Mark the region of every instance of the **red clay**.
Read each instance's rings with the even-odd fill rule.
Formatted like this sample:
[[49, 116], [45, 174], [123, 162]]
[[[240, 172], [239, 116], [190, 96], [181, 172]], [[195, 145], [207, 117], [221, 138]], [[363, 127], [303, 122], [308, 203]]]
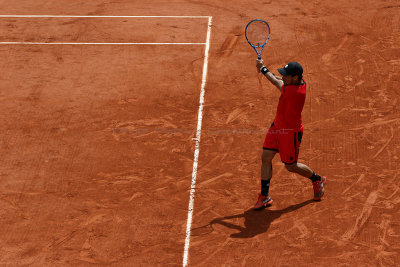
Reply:
[[[213, 22], [209, 65], [189, 259], [190, 266], [396, 266], [400, 265], [400, 236], [399, 131], [399, 93], [400, 15], [398, 1], [284, 1], [276, 2], [232, 1], [229, 5], [208, 1], [132, 3], [128, 1], [110, 2], [80, 2], [62, 1], [39, 3], [30, 0], [10, 3], [0, 9], [2, 14], [147, 15], [213, 15]], [[128, 265], [132, 266], [181, 265], [182, 261], [193, 160], [194, 143], [204, 50], [204, 46], [20, 46], [0, 45], [0, 113], [2, 124], [0, 179], [0, 261], [6, 265]], [[279, 92], [264, 79], [260, 85], [255, 67], [256, 55], [243, 37], [243, 27], [252, 18], [265, 18], [271, 24], [272, 38], [263, 52], [264, 61], [272, 71], [293, 59], [302, 63], [308, 85], [306, 105], [303, 112], [304, 134], [299, 159], [329, 179], [322, 202], [313, 202], [312, 185], [308, 180], [287, 172], [277, 156], [270, 191], [275, 205], [260, 212], [251, 210], [259, 191], [260, 159], [265, 133], [274, 116]], [[155, 19], [128, 21], [102, 19], [97, 23], [83, 19], [67, 20], [46, 19], [42, 21], [0, 18], [1, 41], [154, 42], [204, 42], [207, 20], [162, 20], [161, 27]]]

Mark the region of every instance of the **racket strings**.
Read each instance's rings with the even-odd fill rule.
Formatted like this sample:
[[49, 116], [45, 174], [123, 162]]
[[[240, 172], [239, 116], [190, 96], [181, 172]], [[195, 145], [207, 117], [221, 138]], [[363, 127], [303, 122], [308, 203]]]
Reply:
[[266, 23], [262, 21], [254, 21], [250, 24], [249, 24], [246, 30], [246, 35], [248, 42], [252, 44], [254, 46], [259, 47], [263, 45], [268, 41], [269, 33], [269, 29]]

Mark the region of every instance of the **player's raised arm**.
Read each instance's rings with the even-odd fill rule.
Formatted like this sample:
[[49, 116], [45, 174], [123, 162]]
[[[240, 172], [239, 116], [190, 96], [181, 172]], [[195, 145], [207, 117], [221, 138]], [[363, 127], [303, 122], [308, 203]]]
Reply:
[[258, 72], [263, 74], [280, 92], [283, 84], [284, 84], [282, 80], [274, 75], [273, 73], [269, 71], [267, 67], [266, 68], [262, 59], [257, 59], [257, 63], [256, 65]]

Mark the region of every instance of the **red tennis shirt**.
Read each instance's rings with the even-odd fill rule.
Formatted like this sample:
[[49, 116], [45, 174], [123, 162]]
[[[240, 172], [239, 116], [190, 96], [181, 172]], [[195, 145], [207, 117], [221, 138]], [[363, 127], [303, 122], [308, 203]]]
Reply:
[[277, 128], [289, 130], [298, 131], [302, 128], [302, 119], [301, 114], [304, 106], [306, 95], [306, 84], [303, 79], [303, 84], [297, 85], [283, 85], [281, 89], [281, 95], [279, 99], [276, 116], [274, 122]]

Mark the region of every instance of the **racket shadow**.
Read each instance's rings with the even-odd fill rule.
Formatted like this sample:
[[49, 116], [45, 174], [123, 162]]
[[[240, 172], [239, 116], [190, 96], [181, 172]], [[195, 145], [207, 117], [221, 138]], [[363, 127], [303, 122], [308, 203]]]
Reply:
[[[314, 202], [312, 199], [290, 206], [284, 209], [278, 210], [268, 210], [270, 209], [256, 210], [250, 209], [241, 214], [238, 214], [214, 219], [210, 222], [210, 226], [217, 224], [224, 226], [231, 229], [238, 230], [239, 232], [231, 234], [230, 237], [235, 238], [251, 238], [260, 234], [267, 232], [272, 222], [280, 217], [284, 214], [292, 212]], [[245, 218], [244, 227], [227, 221], [225, 221], [237, 218]]]

